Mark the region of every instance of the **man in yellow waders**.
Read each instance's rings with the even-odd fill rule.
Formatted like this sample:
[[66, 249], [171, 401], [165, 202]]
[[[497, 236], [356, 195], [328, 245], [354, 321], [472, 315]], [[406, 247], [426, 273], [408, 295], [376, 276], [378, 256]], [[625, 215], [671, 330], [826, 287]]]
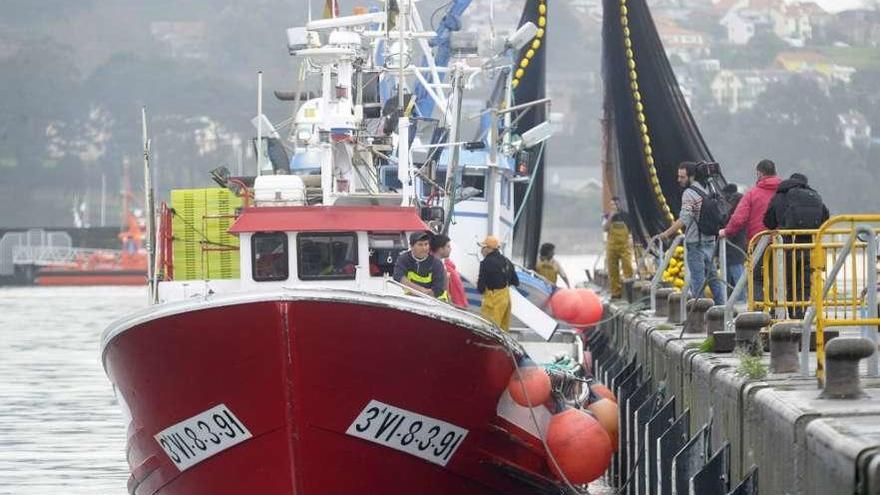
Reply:
[[620, 298], [622, 294], [621, 277], [621, 266], [625, 279], [633, 276], [632, 254], [630, 242], [630, 220], [628, 215], [620, 210], [620, 201], [618, 197], [612, 198], [610, 212], [604, 216], [603, 228], [607, 233], [606, 256], [610, 281], [612, 298]]
[[511, 311], [511, 304], [509, 290], [509, 286], [519, 286], [519, 281], [512, 263], [500, 253], [500, 242], [498, 238], [490, 235], [486, 237], [484, 241], [479, 244], [483, 258], [480, 264], [477, 286], [478, 291], [482, 294], [481, 312], [483, 316], [493, 322], [502, 329], [506, 331], [510, 329]]
[[555, 245], [551, 243], [545, 243], [540, 246], [539, 253], [539, 258], [535, 266], [535, 272], [545, 278], [555, 287], [559, 278], [562, 279], [566, 287], [570, 287], [570, 282], [562, 266], [555, 258]]

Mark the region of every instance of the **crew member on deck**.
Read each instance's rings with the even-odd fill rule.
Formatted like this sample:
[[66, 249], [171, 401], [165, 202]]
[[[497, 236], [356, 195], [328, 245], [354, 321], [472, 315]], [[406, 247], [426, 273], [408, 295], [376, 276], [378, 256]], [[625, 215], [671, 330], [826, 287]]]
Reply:
[[551, 243], [545, 243], [540, 246], [539, 253], [539, 259], [535, 266], [535, 271], [556, 287], [558, 278], [562, 279], [566, 287], [570, 287], [570, 282], [562, 266], [555, 258], [555, 245]]
[[448, 302], [448, 296], [446, 290], [446, 271], [442, 261], [430, 254], [430, 243], [431, 233], [426, 232], [417, 232], [410, 235], [410, 249], [401, 253], [396, 259], [393, 275], [394, 280], [416, 291]]
[[616, 196], [612, 198], [610, 212], [603, 217], [603, 229], [607, 232], [606, 259], [611, 288], [611, 296], [616, 299], [622, 297], [621, 274], [621, 267], [624, 278], [631, 278], [633, 274], [633, 258], [630, 246], [630, 220], [628, 215], [620, 210], [620, 199]]
[[479, 244], [483, 258], [480, 264], [477, 286], [478, 290], [483, 296], [481, 308], [481, 314], [504, 330], [509, 330], [511, 317], [511, 306], [509, 286], [519, 286], [519, 281], [512, 262], [500, 253], [500, 242], [497, 237], [489, 235]]

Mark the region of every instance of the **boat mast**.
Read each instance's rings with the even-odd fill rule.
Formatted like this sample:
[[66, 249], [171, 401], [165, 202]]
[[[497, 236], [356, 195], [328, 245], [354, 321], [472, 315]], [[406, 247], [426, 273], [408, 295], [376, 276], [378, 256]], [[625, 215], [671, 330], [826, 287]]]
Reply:
[[144, 168], [146, 219], [145, 248], [148, 258], [147, 268], [148, 284], [148, 300], [150, 304], [154, 304], [158, 302], [157, 285], [155, 278], [155, 249], [153, 239], [155, 216], [154, 194], [151, 177], [150, 148], [150, 142], [147, 131], [146, 107], [142, 106], [142, 124]]
[[402, 185], [402, 191], [401, 206], [411, 206], [413, 194], [410, 169], [409, 152], [409, 128], [410, 124], [405, 107], [404, 89], [405, 81], [404, 77], [405, 71], [404, 62], [405, 58], [405, 41], [404, 34], [411, 6], [411, 0], [401, 0], [397, 20], [399, 38], [398, 59], [398, 103], [400, 115], [398, 122], [398, 178]]
[[262, 93], [263, 75], [262, 71], [258, 71], [258, 84], [257, 107], [257, 144], [256, 148], [257, 156], [257, 176], [260, 176], [262, 172], [262, 154], [263, 156], [262, 147]]

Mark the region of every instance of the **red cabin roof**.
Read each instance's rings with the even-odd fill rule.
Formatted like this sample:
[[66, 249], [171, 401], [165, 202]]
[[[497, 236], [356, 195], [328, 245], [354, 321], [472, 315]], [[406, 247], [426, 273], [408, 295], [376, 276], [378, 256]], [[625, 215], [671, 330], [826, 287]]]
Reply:
[[229, 230], [229, 233], [241, 233], [274, 231], [325, 232], [354, 231], [390, 232], [427, 230], [425, 223], [420, 219], [415, 208], [405, 207], [370, 206], [307, 206], [303, 207], [268, 207], [246, 208]]

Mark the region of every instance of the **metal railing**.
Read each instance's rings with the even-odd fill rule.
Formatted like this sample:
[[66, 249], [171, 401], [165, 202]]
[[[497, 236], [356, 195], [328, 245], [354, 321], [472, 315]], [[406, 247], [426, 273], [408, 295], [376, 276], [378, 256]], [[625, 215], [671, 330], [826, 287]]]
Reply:
[[[665, 253], [651, 280], [650, 295], [651, 312], [656, 312], [657, 307], [656, 298], [656, 293], [661, 283], [664, 271], [667, 269], [675, 253], [677, 247], [683, 245], [684, 235], [677, 235], [668, 249]], [[662, 240], [656, 238], [657, 245], [658, 249], [654, 251], [654, 249], [649, 250], [651, 252], [662, 252]], [[686, 302], [686, 297], [682, 297], [682, 314], [685, 314], [684, 310]], [[686, 283], [683, 290], [688, 288]], [[688, 275], [686, 272], [685, 276], [687, 279]]]
[[[813, 305], [808, 308], [803, 323], [801, 358], [801, 373], [809, 375], [809, 346], [810, 332], [814, 319], [816, 323], [816, 353], [817, 365], [816, 376], [820, 383], [824, 383], [825, 354], [824, 329], [830, 327], [860, 327], [862, 336], [872, 341], [877, 346], [877, 329], [880, 325], [877, 304], [877, 240], [880, 229], [880, 215], [840, 215], [830, 219], [818, 229], [811, 254], [812, 288]], [[880, 376], [880, 361], [876, 352], [867, 361], [868, 376]], [[839, 241], [840, 234], [830, 234], [841, 230], [849, 233], [843, 243]], [[829, 271], [825, 270], [832, 259], [834, 263]]]

